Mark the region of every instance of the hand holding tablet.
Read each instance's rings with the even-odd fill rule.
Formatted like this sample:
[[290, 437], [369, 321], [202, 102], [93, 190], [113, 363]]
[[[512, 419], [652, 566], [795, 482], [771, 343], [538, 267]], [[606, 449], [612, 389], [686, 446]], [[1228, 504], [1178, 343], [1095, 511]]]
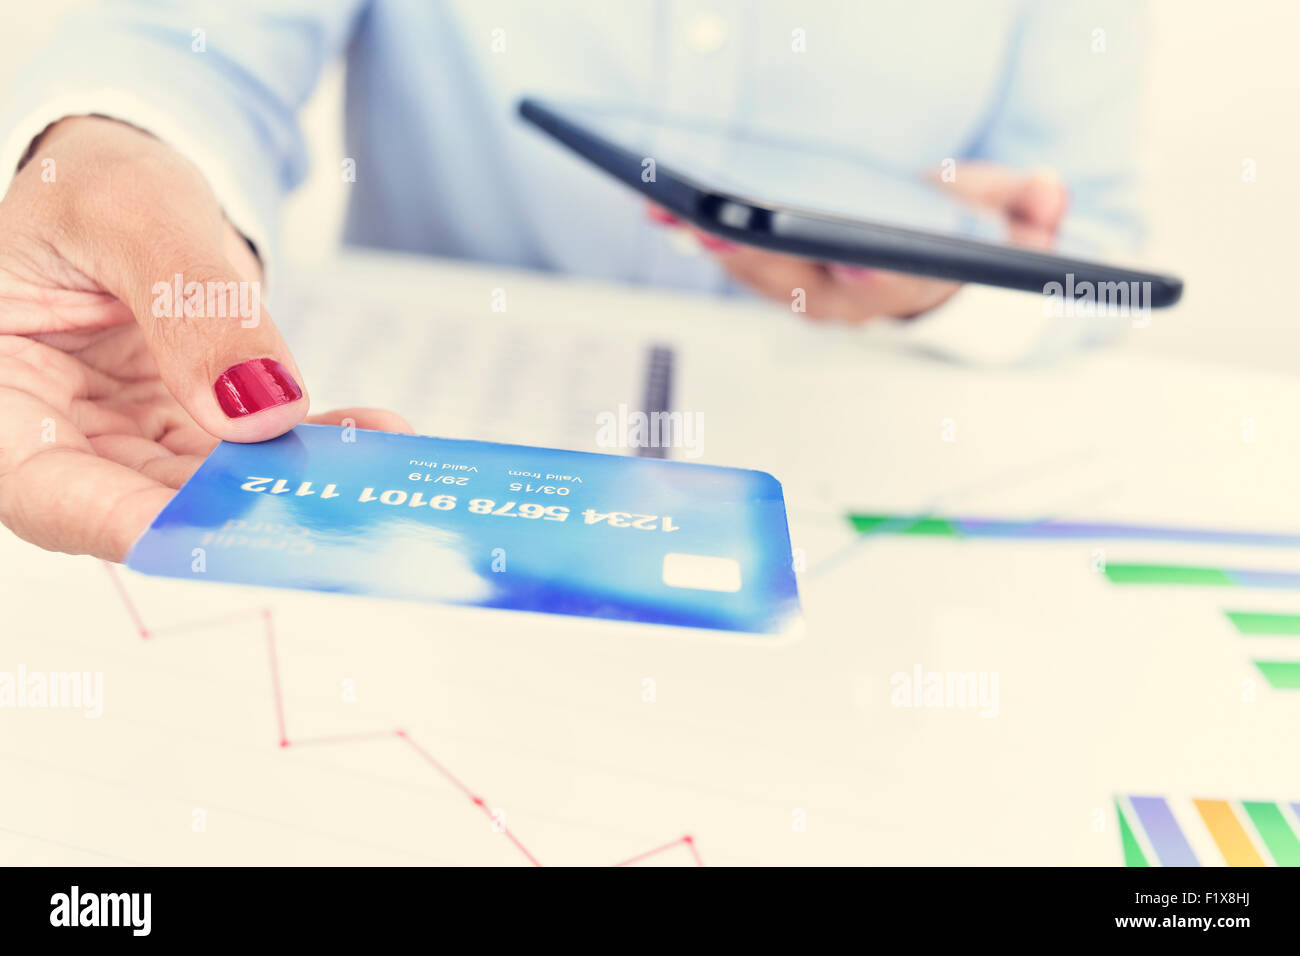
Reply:
[[525, 98], [518, 105], [522, 117], [591, 163], [637, 191], [671, 215], [721, 239], [785, 256], [898, 272], [949, 282], [970, 282], [1049, 295], [1058, 288], [1109, 290], [1137, 290], [1139, 309], [1172, 306], [1181, 295], [1182, 283], [1177, 277], [1133, 269], [1089, 257], [1103, 254], [1078, 236], [1058, 235], [1052, 249], [1040, 248], [1046, 234], [1037, 221], [1016, 222], [1016, 196], [1005, 195], [1009, 181], [974, 167], [974, 193], [958, 196], [938, 186], [872, 166], [864, 157], [810, 149], [744, 131], [725, 130], [687, 118], [652, 115], [614, 105], [578, 106]]

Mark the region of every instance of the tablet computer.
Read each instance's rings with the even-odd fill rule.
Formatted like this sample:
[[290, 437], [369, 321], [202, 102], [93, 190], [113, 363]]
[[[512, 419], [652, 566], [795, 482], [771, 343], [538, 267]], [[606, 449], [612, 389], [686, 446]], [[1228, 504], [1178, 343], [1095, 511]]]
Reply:
[[811, 148], [686, 117], [662, 115], [610, 104], [572, 104], [527, 97], [518, 104], [522, 118], [680, 219], [719, 237], [773, 251], [824, 261], [872, 267], [943, 279], [1070, 297], [1091, 291], [1097, 303], [1121, 302], [1136, 309], [1171, 306], [1181, 297], [1182, 281], [1177, 277], [1112, 264], [1089, 256], [1096, 245], [1064, 228], [1052, 249], [1027, 248], [1007, 242], [1005, 221], [996, 214], [972, 207], [938, 186], [874, 165], [860, 155]]

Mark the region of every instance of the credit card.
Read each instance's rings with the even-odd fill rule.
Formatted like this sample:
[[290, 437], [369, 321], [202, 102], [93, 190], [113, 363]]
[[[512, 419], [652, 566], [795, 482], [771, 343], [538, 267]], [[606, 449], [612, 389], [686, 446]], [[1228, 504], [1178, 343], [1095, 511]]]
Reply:
[[146, 574], [763, 634], [779, 634], [799, 618], [799, 604], [782, 489], [778, 481], [765, 472], [673, 461], [398, 434], [319, 425], [302, 425], [268, 443], [219, 445], [135, 544], [126, 564]]

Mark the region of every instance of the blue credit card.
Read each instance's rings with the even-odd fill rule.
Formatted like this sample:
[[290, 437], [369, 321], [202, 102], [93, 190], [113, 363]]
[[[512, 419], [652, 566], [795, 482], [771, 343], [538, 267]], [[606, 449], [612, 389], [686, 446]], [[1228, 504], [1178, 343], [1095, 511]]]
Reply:
[[135, 545], [126, 563], [136, 571], [167, 576], [766, 634], [784, 632], [798, 617], [799, 605], [782, 490], [778, 481], [764, 472], [687, 463], [302, 424], [278, 439], [258, 444], [220, 443]]

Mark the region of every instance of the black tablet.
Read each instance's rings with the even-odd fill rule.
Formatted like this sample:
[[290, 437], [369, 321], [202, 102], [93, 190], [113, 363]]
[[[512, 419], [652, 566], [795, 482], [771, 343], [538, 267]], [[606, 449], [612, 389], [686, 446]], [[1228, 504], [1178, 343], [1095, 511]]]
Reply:
[[1182, 294], [1181, 278], [1113, 265], [1088, 256], [1092, 245], [1086, 237], [1063, 230], [1051, 251], [1009, 244], [1002, 218], [969, 206], [936, 185], [874, 166], [862, 157], [823, 148], [809, 148], [684, 117], [667, 117], [613, 105], [569, 104], [524, 97], [518, 105], [521, 116], [570, 149], [678, 217], [709, 233], [740, 243], [817, 260], [880, 268], [949, 280], [982, 284], [1139, 309], [1172, 306]]

